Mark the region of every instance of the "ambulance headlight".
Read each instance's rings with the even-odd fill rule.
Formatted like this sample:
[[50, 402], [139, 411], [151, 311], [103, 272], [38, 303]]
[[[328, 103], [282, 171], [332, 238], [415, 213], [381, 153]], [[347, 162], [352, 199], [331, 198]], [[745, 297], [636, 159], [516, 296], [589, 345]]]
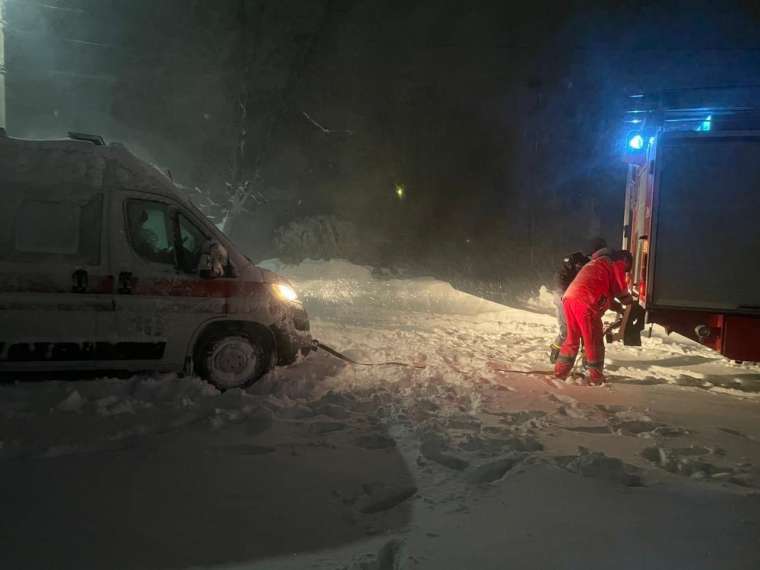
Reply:
[[273, 289], [277, 297], [285, 301], [294, 302], [298, 300], [298, 296], [296, 292], [293, 287], [285, 283], [277, 283], [273, 285]]

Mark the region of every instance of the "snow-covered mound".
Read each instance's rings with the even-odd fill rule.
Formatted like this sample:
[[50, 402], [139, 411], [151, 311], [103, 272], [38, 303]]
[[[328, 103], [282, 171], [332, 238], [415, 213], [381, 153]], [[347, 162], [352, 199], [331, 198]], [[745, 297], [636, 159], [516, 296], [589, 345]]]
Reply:
[[526, 305], [530, 308], [542, 312], [554, 312], [555, 310], [554, 293], [543, 284], [536, 295], [527, 300]]
[[335, 259], [327, 261], [306, 260], [297, 265], [288, 265], [274, 259], [258, 263], [260, 267], [274, 271], [288, 278], [294, 282], [307, 308], [317, 313], [336, 305], [351, 305], [417, 312], [445, 314], [473, 315], [505, 311], [504, 306], [454, 289], [450, 284], [431, 277], [404, 279], [380, 279], [373, 276], [371, 268], [353, 264], [345, 260]]
[[[209, 416], [208, 406], [221, 407], [220, 392], [199, 378], [178, 378], [175, 373], [151, 376], [138, 375], [126, 380], [105, 378], [89, 381], [73, 381], [23, 382], [0, 385], [0, 459], [12, 457], [48, 457], [118, 448], [131, 439], [172, 430], [197, 420], [199, 412]], [[34, 421], [35, 429], [29, 429], [29, 421]]]

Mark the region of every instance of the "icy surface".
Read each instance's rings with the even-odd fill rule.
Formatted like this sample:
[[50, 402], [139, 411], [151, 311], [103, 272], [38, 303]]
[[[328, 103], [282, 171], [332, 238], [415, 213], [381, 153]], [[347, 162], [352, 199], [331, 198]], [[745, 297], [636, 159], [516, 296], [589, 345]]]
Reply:
[[[415, 366], [351, 366], [320, 351], [290, 367], [274, 371], [246, 391], [219, 392], [198, 378], [146, 374], [127, 379], [63, 380], [0, 384], [0, 500], [5, 514], [0, 532], [17, 546], [0, 552], [0, 568], [54, 567], [62, 558], [79, 568], [241, 568], [256, 569], [584, 567], [715, 567], [706, 552], [724, 552], [721, 568], [760, 568], [756, 534], [760, 519], [760, 399], [760, 368], [732, 363], [698, 345], [655, 329], [641, 348], [607, 347], [608, 387], [591, 388], [552, 380], [546, 347], [556, 333], [549, 290], [543, 289], [528, 311], [507, 307], [469, 295], [433, 278], [391, 279], [345, 261], [308, 261], [293, 267], [272, 260], [262, 264], [292, 279], [310, 314], [314, 336], [362, 362], [401, 361]], [[600, 529], [614, 529], [590, 551], [578, 548]], [[725, 518], [748, 520], [726, 535]], [[48, 536], [46, 548], [37, 548], [35, 536]], [[552, 533], [551, 548], [540, 537]], [[646, 552], [643, 559], [621, 555]]]

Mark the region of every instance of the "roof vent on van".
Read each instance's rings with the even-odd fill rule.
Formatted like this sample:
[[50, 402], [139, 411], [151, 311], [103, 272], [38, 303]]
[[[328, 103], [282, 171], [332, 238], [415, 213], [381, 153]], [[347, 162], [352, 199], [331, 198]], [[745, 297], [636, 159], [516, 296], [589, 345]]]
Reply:
[[76, 132], [69, 132], [68, 135], [71, 139], [90, 142], [97, 146], [105, 146], [105, 142], [102, 136], [98, 135]]

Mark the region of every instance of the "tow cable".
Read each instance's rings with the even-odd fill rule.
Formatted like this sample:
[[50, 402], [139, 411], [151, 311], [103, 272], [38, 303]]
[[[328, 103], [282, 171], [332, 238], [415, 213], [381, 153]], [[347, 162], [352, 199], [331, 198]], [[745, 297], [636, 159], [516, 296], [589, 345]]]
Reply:
[[316, 350], [320, 349], [328, 353], [337, 358], [352, 364], [362, 366], [398, 366], [422, 369], [426, 367], [424, 364], [415, 364], [395, 361], [379, 362], [359, 362], [322, 343], [315, 339], [312, 342], [313, 349]]
[[498, 372], [519, 374], [528, 375], [553, 376], [554, 372], [553, 370], [549, 371], [543, 370], [522, 370], [502, 368], [492, 367], [491, 370]]
[[[316, 351], [320, 349], [339, 359], [354, 365], [363, 366], [397, 366], [421, 369], [426, 368], [426, 365], [395, 361], [377, 362], [359, 362], [326, 345], [315, 339], [312, 342], [313, 351]], [[550, 377], [554, 375], [554, 371], [536, 370], [520, 370], [503, 368], [495, 366], [490, 366], [491, 369], [497, 372], [502, 372], [520, 374], [534, 376]]]

